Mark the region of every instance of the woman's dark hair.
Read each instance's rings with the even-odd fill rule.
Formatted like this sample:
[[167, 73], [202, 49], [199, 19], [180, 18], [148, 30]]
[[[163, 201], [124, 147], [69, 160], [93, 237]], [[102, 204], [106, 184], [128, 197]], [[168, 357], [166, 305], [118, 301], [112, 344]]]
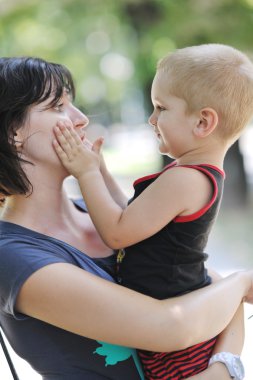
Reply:
[[62, 65], [48, 62], [40, 58], [26, 57], [0, 58], [0, 197], [2, 201], [7, 196], [18, 194], [27, 194], [32, 190], [32, 186], [23, 169], [21, 163], [31, 163], [21, 158], [16, 149], [15, 144], [15, 136], [16, 132], [24, 123], [31, 105], [38, 104], [52, 97], [49, 107], [52, 107], [57, 104], [65, 89], [74, 97], [75, 91], [73, 80], [71, 74], [66, 67]]

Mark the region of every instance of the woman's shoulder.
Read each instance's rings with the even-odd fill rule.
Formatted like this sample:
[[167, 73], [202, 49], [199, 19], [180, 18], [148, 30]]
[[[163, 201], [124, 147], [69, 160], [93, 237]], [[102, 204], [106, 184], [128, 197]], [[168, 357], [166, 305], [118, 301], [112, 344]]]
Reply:
[[54, 263], [66, 262], [63, 259], [56, 255], [52, 254], [51, 250], [43, 244], [43, 242], [35, 238], [33, 231], [28, 230], [25, 228], [12, 223], [1, 221], [0, 224], [0, 285], [1, 301], [5, 305], [0, 305], [10, 313], [13, 313], [13, 307], [17, 295], [20, 288], [27, 278], [31, 276], [36, 271], [44, 266]]
[[[104, 277], [99, 269], [100, 261], [99, 259], [93, 259], [73, 246], [65, 242], [51, 236], [46, 235], [16, 224], [3, 221], [0, 221], [0, 265], [5, 259], [10, 263], [19, 262], [19, 265], [24, 264], [34, 265], [53, 262], [63, 262], [72, 264], [101, 276]], [[108, 263], [111, 266], [111, 261], [108, 258]], [[106, 263], [104, 262], [102, 268]]]
[[[64, 263], [71, 264], [113, 282], [113, 278], [108, 274], [104, 264], [103, 266], [75, 248], [57, 239], [51, 237], [12, 223], [0, 221], [0, 292], [8, 294], [14, 286], [18, 290], [25, 281], [29, 277], [38, 270], [47, 265], [59, 263]], [[4, 292], [1, 291], [5, 288]]]
[[0, 221], [0, 263], [4, 258], [12, 262], [19, 261], [21, 264], [21, 261], [36, 261], [37, 259], [42, 257], [47, 261], [49, 256], [51, 259], [58, 250], [57, 244], [55, 244], [55, 249], [53, 249], [53, 245], [50, 245], [50, 238], [45, 235], [41, 234], [37, 232], [16, 224], [4, 221]]

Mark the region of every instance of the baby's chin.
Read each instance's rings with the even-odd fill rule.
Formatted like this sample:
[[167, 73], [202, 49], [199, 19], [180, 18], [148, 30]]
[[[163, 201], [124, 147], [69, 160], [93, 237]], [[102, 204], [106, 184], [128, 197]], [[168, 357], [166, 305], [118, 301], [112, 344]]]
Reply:
[[160, 153], [160, 154], [167, 155], [169, 154], [168, 150], [164, 147], [164, 145], [160, 143], [158, 147], [158, 149]]
[[177, 158], [175, 157], [167, 150], [162, 147], [159, 147], [158, 150], [161, 155], [168, 156], [168, 158], [175, 159]]

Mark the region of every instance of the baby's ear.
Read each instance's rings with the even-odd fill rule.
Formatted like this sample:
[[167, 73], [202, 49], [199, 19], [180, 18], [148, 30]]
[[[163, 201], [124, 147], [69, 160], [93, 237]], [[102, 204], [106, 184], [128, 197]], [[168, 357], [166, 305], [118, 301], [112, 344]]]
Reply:
[[210, 108], [204, 108], [200, 110], [199, 115], [198, 123], [197, 124], [194, 128], [194, 134], [198, 137], [203, 138], [207, 136], [213, 132], [216, 128], [218, 124], [218, 115], [216, 111], [214, 109]]

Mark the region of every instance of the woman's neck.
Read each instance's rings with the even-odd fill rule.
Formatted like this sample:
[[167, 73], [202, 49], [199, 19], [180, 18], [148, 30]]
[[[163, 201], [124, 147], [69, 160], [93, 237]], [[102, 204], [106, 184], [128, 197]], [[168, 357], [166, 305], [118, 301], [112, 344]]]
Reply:
[[11, 196], [7, 200], [2, 213], [2, 219], [29, 228], [42, 232], [47, 229], [63, 226], [65, 218], [71, 218], [71, 214], [73, 209], [73, 204], [69, 199], [63, 185], [59, 186], [44, 186], [42, 181], [39, 187], [34, 186], [32, 193], [28, 196], [20, 195]]

